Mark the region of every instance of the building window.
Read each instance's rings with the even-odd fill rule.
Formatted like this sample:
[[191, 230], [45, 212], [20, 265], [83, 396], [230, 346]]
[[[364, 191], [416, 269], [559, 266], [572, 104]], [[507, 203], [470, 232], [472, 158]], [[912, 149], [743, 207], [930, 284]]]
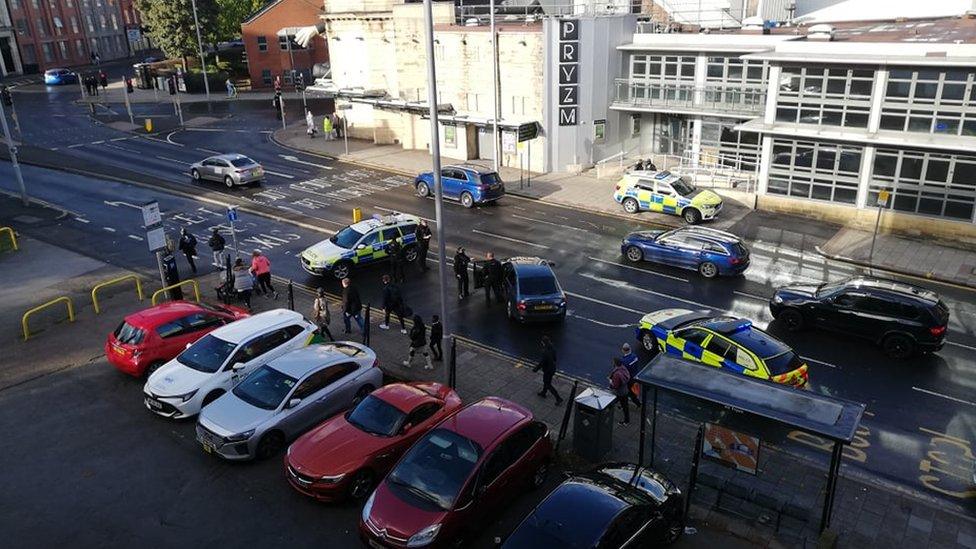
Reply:
[[67, 41], [59, 41], [58, 44], [60, 51], [61, 58], [66, 60], [71, 58], [69, 51], [69, 45]]
[[733, 129], [736, 123], [727, 119], [713, 118], [703, 118], [702, 123], [699, 162], [710, 167], [729, 168], [743, 172], [754, 173], [757, 169], [760, 150], [760, 137], [758, 133], [748, 132], [740, 132]]
[[634, 114], [630, 116], [631, 122], [631, 131], [630, 133], [631, 137], [636, 137], [640, 135], [641, 131], [641, 114]]
[[59, 17], [53, 17], [52, 19], [56, 35], [60, 35], [63, 34], [63, 23]]
[[32, 4], [35, 9], [40, 9], [40, 4], [39, 0], [32, 0]]
[[271, 69], [263, 69], [261, 75], [263, 84], [267, 85], [271, 85], [273, 82]]
[[776, 118], [779, 122], [858, 128], [867, 128], [874, 74], [873, 69], [857, 68], [830, 68], [815, 66], [784, 66], [779, 80], [779, 101], [777, 105]]
[[99, 19], [99, 26], [100, 30], [105, 30], [107, 27], [107, 22], [106, 18], [104, 14], [100, 14]]
[[24, 60], [23, 58], [24, 63], [31, 64], [37, 64], [37, 58], [35, 46], [32, 44], [27, 44], [22, 46], [23, 54]]
[[89, 32], [94, 32], [94, 28], [93, 21], [91, 15], [87, 15], [85, 16], [88, 29]]
[[263, 52], [268, 51], [267, 38], [264, 36], [258, 36], [257, 39], [258, 51]]
[[75, 52], [76, 50], [78, 56], [83, 56], [84, 50], [84, 44], [83, 40], [79, 39], [75, 39]]
[[73, 2], [73, 0], [66, 0], [66, 5], [68, 8], [72, 8], [74, 7]]
[[71, 16], [70, 21], [72, 32], [73, 33], [78, 33], [79, 31], [78, 21], [76, 17], [77, 16]]
[[893, 198], [889, 206], [895, 210], [909, 213], [973, 221], [976, 198], [976, 157], [959, 155], [888, 149], [878, 149], [875, 156], [868, 200], [870, 204], [876, 203], [879, 190], [888, 190]]
[[859, 181], [862, 148], [826, 142], [810, 142], [774, 139], [767, 192], [794, 197], [850, 204], [855, 204]]
[[31, 36], [30, 27], [27, 23], [27, 20], [23, 19], [17, 19], [15, 22], [15, 26], [18, 34], [24, 36]]
[[54, 48], [50, 42], [46, 42], [42, 44], [42, 49], [43, 57], [44, 61], [49, 63], [54, 61]]
[[457, 140], [456, 138], [457, 130], [456, 126], [452, 125], [444, 125], [444, 135], [445, 145], [455, 149]]
[[37, 24], [38, 36], [43, 37], [47, 37], [48, 33], [45, 19], [38, 19]]
[[295, 40], [295, 36], [291, 35], [287, 36], [282, 35], [278, 36], [279, 48], [283, 51], [288, 51], [290, 47], [291, 52], [292, 51], [304, 50], [305, 48], [301, 47]]
[[744, 60], [737, 57], [708, 57], [707, 64], [706, 83], [711, 84], [749, 86], [764, 87], [767, 83], [769, 66], [767, 62]]
[[673, 84], [682, 82], [693, 84], [695, 79], [695, 72], [696, 56], [672, 56], [635, 54], [631, 56], [630, 73], [630, 78], [636, 80], [650, 80]]
[[974, 73], [963, 70], [946, 70], [913, 68], [891, 69], [882, 108], [880, 129], [887, 130], [970, 136], [976, 135], [976, 79]]
[[10, 0], [10, 5], [13, 10], [19, 9], [21, 8], [20, 1], [21, 0]]

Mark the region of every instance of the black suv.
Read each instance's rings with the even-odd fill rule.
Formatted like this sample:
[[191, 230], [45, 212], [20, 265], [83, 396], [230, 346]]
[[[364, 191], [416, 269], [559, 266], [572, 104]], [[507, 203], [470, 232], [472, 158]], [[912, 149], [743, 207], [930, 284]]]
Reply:
[[893, 358], [906, 358], [917, 352], [937, 352], [944, 344], [949, 316], [948, 308], [934, 292], [902, 282], [864, 277], [857, 277], [840, 282], [815, 285], [794, 285], [777, 289], [769, 305], [773, 317], [779, 320], [791, 331], [798, 331], [806, 327], [817, 327], [867, 338], [881, 345], [887, 355]]

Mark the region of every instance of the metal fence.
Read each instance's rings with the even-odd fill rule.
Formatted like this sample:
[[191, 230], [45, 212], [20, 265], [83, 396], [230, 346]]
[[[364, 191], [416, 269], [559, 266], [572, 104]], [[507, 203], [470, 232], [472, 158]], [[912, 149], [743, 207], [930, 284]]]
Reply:
[[614, 105], [619, 107], [648, 108], [691, 109], [748, 115], [757, 115], [762, 113], [765, 104], [766, 92], [762, 90], [747, 89], [723, 86], [708, 86], [700, 87], [669, 84], [662, 84], [621, 78], [615, 80]]
[[[531, 23], [547, 17], [590, 16], [629, 14], [640, 14], [642, 5], [641, 0], [607, 0], [603, 1], [587, 0], [551, 0], [516, 0], [503, 3], [499, 0], [495, 7], [496, 22], [518, 22]], [[457, 24], [473, 26], [487, 24], [491, 13], [489, 4], [483, 0], [475, 0], [476, 4], [467, 4], [462, 0], [454, 7]]]

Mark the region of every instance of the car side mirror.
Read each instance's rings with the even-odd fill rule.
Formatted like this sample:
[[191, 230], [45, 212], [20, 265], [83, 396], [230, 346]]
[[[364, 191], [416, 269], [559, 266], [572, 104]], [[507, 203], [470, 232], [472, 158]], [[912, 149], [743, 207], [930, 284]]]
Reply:
[[293, 398], [288, 401], [288, 402], [286, 406], [286, 409], [291, 409], [295, 407], [299, 404], [301, 403], [302, 399], [298, 398]]
[[365, 249], [366, 245], [361, 243], [356, 246], [356, 249], [359, 250]]
[[551, 267], [556, 267], [556, 262], [552, 261], [547, 261], [547, 264]]
[[236, 362], [232, 367], [232, 371], [236, 372], [240, 372], [244, 369], [245, 365], [243, 362]]

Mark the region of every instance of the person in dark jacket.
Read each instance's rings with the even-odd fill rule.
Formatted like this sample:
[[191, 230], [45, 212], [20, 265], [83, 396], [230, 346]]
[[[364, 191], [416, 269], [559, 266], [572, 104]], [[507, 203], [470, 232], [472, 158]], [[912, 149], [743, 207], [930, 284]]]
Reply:
[[387, 252], [390, 259], [391, 275], [393, 282], [397, 283], [401, 283], [405, 281], [404, 266], [403, 268], [404, 258], [404, 251], [398, 239], [392, 239], [387, 247]]
[[427, 256], [429, 248], [431, 236], [431, 232], [426, 220], [421, 220], [417, 227], [415, 232], [418, 249], [418, 261], [421, 269], [424, 273], [429, 269], [427, 265]]
[[467, 256], [463, 247], [459, 247], [455, 256], [453, 266], [455, 276], [458, 282], [458, 289], [459, 301], [469, 296], [469, 289], [468, 266], [471, 261], [471, 257]]
[[100, 70], [98, 75], [100, 84], [103, 90], [103, 91], [107, 91], [108, 79], [106, 72], [104, 70]]
[[484, 282], [486, 301], [487, 305], [491, 306], [491, 294], [494, 292], [497, 303], [504, 303], [501, 290], [503, 274], [502, 273], [502, 264], [496, 259], [491, 251], [486, 254], [485, 275]]
[[213, 265], [219, 268], [223, 268], [224, 266], [223, 252], [226, 245], [226, 241], [220, 233], [218, 228], [214, 228], [211, 236], [208, 242], [208, 246], [211, 248], [213, 256]]
[[628, 398], [630, 382], [630, 375], [622, 360], [618, 357], [613, 358], [611, 373], [607, 376], [611, 388], [623, 410], [623, 420], [617, 423], [621, 425], [626, 425], [630, 424], [629, 403]]
[[181, 231], [181, 235], [178, 246], [179, 250], [184, 254], [190, 266], [193, 273], [196, 274], [197, 270], [194, 260], [196, 253], [196, 249], [197, 241], [195, 237], [184, 228]]
[[433, 365], [426, 347], [427, 343], [426, 328], [420, 315], [413, 315], [413, 325], [409, 335], [410, 341], [408, 358], [403, 361], [403, 365], [408, 368], [411, 367], [415, 353], [419, 350], [421, 351], [425, 361], [425, 369], [429, 370], [433, 369]]
[[442, 361], [443, 355], [442, 351], [443, 325], [440, 320], [439, 315], [433, 315], [430, 330], [430, 338], [429, 347], [433, 356], [433, 360], [438, 361]]
[[552, 384], [552, 380], [556, 372], [556, 352], [549, 336], [543, 336], [541, 340], [542, 351], [542, 355], [537, 365], [533, 368], [533, 372], [537, 372], [541, 369], [543, 373], [543, 389], [537, 394], [541, 397], [545, 398], [550, 391], [555, 398], [556, 405], [561, 404], [562, 400]]
[[383, 288], [383, 292], [382, 296], [385, 315], [384, 322], [379, 325], [381, 329], [385, 330], [389, 329], [389, 325], [391, 313], [395, 313], [401, 326], [401, 333], [407, 334], [404, 321], [403, 314], [404, 304], [400, 287], [392, 281], [390, 275], [382, 275]]
[[351, 333], [351, 325], [350, 318], [355, 320], [361, 332], [364, 332], [364, 324], [362, 316], [362, 309], [363, 307], [360, 295], [357, 289], [351, 285], [351, 280], [348, 278], [344, 278], [341, 283], [343, 288], [342, 295], [342, 302], [343, 318], [345, 329], [344, 333], [348, 334]]
[[621, 348], [621, 360], [628, 371], [631, 381], [629, 388], [628, 399], [640, 408], [641, 402], [638, 397], [639, 393], [639, 384], [634, 380], [640, 369], [639, 364], [639, 357], [633, 352], [631, 347], [628, 343], [624, 343]]

